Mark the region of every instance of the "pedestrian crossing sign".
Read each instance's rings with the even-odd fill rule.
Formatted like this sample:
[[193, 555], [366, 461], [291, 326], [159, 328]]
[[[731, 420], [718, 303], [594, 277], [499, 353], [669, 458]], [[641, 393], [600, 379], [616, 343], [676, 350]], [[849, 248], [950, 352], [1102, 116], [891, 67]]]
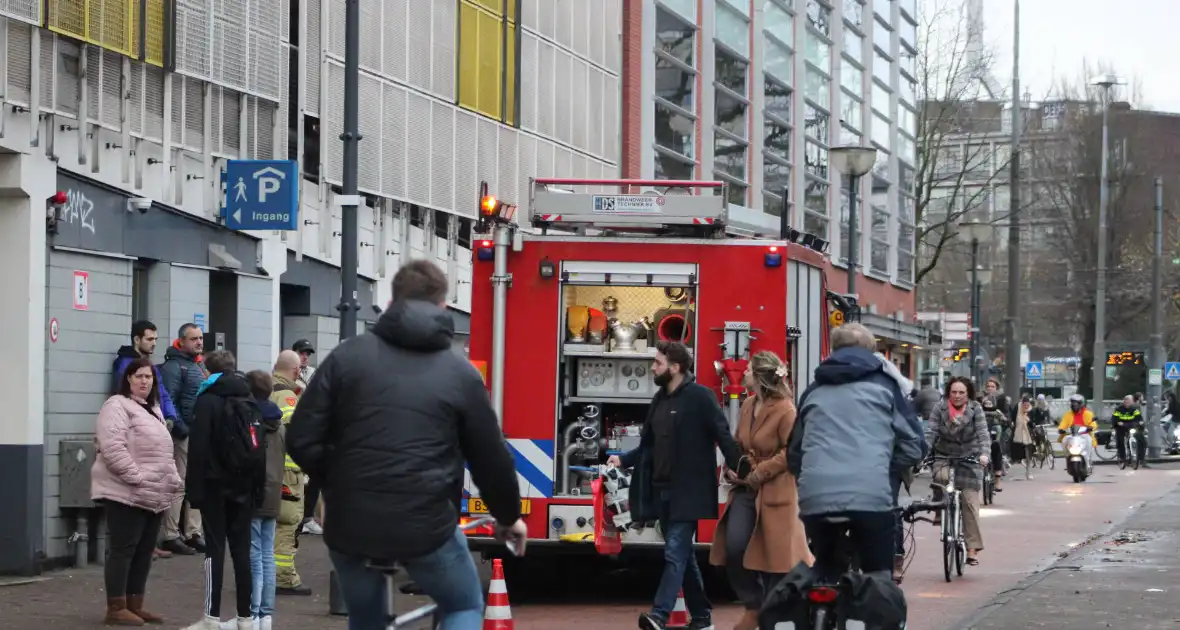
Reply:
[[1031, 380], [1039, 380], [1043, 378], [1043, 362], [1028, 362], [1026, 365], [1026, 379]]
[[1164, 375], [1165, 379], [1173, 381], [1180, 381], [1180, 362], [1167, 362], [1165, 364]]

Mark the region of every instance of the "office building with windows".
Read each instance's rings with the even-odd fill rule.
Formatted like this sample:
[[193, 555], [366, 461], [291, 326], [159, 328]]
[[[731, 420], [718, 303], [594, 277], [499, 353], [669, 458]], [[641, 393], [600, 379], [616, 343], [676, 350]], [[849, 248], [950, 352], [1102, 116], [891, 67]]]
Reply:
[[[335, 345], [339, 329], [340, 259], [345, 0], [10, 0], [0, 3], [0, 230], [0, 327], [8, 344], [0, 368], [0, 397], [7, 405], [0, 432], [0, 500], [14, 516], [0, 520], [0, 573], [32, 573], [49, 562], [74, 557], [79, 540], [97, 540], [87, 483], [95, 414], [111, 391], [111, 361], [138, 318], [155, 321], [161, 340], [155, 358], [158, 363], [181, 324], [192, 322], [205, 331], [205, 347], [232, 350], [241, 369], [270, 368], [279, 349], [308, 338], [322, 359]], [[361, 324], [373, 321], [391, 298], [389, 280], [407, 258], [432, 258], [447, 269], [452, 285], [449, 300], [462, 338], [471, 285], [469, 245], [480, 180], [504, 201], [525, 202], [529, 176], [614, 177], [619, 173], [622, 0], [375, 0], [361, 2], [359, 280], [354, 300]], [[222, 209], [228, 160], [297, 160], [297, 172], [280, 184], [284, 194], [297, 195], [298, 215], [283, 218], [289, 230], [230, 230]]]
[[[848, 247], [857, 246], [863, 279], [857, 284], [863, 305], [884, 318], [909, 319], [913, 308], [915, 127], [916, 0], [638, 0], [627, 5], [624, 23], [624, 144], [621, 159], [625, 174], [641, 177], [719, 179], [729, 182], [729, 203], [756, 213], [769, 230], [777, 230], [780, 213], [788, 212], [791, 226], [829, 241], [834, 269], [828, 279], [832, 290], [843, 290]], [[861, 177], [858, 193], [860, 224], [858, 243], [848, 244], [847, 179], [830, 167], [828, 152], [835, 145], [876, 146], [879, 156], [870, 176]]]

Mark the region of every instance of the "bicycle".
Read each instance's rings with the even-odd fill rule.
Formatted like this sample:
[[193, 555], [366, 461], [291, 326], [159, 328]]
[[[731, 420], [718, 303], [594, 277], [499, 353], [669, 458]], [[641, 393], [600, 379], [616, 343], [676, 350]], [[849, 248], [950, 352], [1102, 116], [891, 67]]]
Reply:
[[1132, 464], [1133, 470], [1138, 470], [1142, 463], [1142, 455], [1139, 446], [1139, 427], [1131, 426], [1122, 438], [1123, 454], [1118, 461], [1120, 469], [1125, 469], [1128, 464]]
[[[928, 459], [945, 461], [950, 469], [947, 485], [931, 484], [943, 490], [943, 501], [915, 502], [903, 509], [903, 517], [909, 522], [923, 521], [940, 526], [940, 540], [943, 546], [944, 576], [947, 583], [952, 582], [952, 569], [957, 576], [962, 576], [967, 552], [962, 513], [962, 492], [955, 484], [956, 469], [962, 464], [979, 464], [979, 457], [948, 457], [935, 455]], [[933, 519], [917, 516], [917, 512], [941, 512], [941, 518], [937, 521]]]
[[[430, 618], [430, 630], [436, 630], [440, 627], [441, 621], [437, 604], [431, 603], [397, 616], [395, 612], [395, 592], [394, 577], [401, 567], [396, 563], [387, 563], [370, 560], [366, 564], [367, 568], [380, 572], [385, 575], [386, 580], [387, 610], [387, 630], [397, 630], [405, 628], [410, 624], [425, 620]], [[484, 517], [460, 525], [459, 530], [464, 531], [490, 525], [496, 521], [491, 517]], [[514, 549], [510, 546], [510, 552]]]
[[1055, 469], [1055, 455], [1053, 451], [1052, 446], [1048, 439], [1044, 426], [1039, 426], [1033, 427], [1032, 434], [1035, 444], [1035, 448], [1032, 456], [1037, 467], [1043, 469], [1047, 461], [1051, 470]]

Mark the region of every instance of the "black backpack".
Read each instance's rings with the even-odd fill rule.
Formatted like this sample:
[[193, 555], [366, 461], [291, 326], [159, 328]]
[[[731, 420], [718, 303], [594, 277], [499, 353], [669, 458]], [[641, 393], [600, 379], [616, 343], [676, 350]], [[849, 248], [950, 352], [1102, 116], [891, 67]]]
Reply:
[[225, 399], [225, 416], [219, 423], [218, 428], [222, 438], [217, 448], [221, 462], [228, 476], [252, 483], [257, 477], [265, 475], [266, 455], [266, 445], [265, 432], [262, 422], [262, 413], [257, 401], [250, 397], [231, 397]]

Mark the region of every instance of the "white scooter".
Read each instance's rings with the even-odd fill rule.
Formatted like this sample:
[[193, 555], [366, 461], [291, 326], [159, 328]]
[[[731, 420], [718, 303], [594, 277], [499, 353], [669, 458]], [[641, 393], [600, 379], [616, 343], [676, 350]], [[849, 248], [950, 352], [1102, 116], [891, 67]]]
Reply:
[[1070, 475], [1075, 483], [1083, 482], [1093, 474], [1093, 447], [1088, 427], [1071, 427], [1070, 433], [1063, 441], [1063, 447], [1066, 457], [1066, 470]]

